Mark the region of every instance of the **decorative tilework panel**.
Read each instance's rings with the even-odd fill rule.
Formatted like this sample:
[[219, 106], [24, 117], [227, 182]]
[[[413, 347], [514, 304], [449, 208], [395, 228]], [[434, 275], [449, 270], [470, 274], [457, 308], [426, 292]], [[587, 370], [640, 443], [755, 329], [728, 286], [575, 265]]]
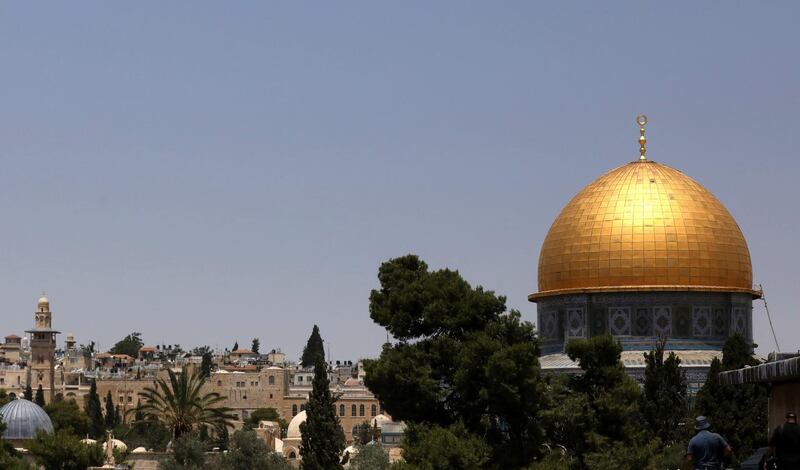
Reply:
[[567, 308], [567, 336], [571, 338], [581, 338], [586, 337], [586, 316], [584, 308]]
[[608, 324], [610, 333], [615, 336], [627, 335], [631, 334], [631, 307], [613, 307], [609, 309], [609, 319]]
[[654, 336], [663, 337], [669, 337], [672, 332], [672, 313], [670, 307], [663, 306], [653, 307], [653, 332]]
[[694, 306], [692, 313], [692, 326], [693, 336], [698, 337], [705, 337], [710, 336], [712, 331], [711, 308], [706, 306]]
[[558, 339], [558, 311], [548, 311], [541, 314], [541, 320], [540, 329], [541, 333], [545, 338], [549, 340], [553, 340]]
[[728, 321], [728, 316], [726, 313], [726, 309], [722, 308], [715, 308], [713, 316], [713, 334], [716, 336], [727, 336], [728, 328], [727, 329]]
[[735, 307], [732, 309], [731, 320], [731, 334], [739, 333], [746, 337], [747, 337], [748, 328], [747, 327], [747, 319], [745, 313], [745, 309], [741, 307]]
[[651, 336], [653, 330], [651, 308], [641, 307], [636, 309], [633, 324], [634, 334], [638, 336]]

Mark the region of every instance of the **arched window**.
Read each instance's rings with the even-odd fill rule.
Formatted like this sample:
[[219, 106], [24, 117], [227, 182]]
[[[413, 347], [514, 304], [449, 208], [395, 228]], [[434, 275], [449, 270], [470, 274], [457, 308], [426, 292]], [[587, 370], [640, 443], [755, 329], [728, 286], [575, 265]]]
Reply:
[[354, 403], [351, 407], [351, 416], [356, 416], [356, 406]]
[[300, 411], [305, 411], [305, 404], [301, 404], [300, 407]]
[[374, 404], [372, 404], [371, 407], [371, 416], [376, 416], [377, 412], [377, 406]]
[[339, 414], [340, 416], [344, 416], [345, 414], [345, 405], [341, 404], [339, 406]]
[[293, 416], [297, 415], [298, 411], [297, 408], [297, 404], [293, 404], [292, 407], [292, 416]]
[[222, 381], [220, 380], [217, 381], [217, 386], [222, 386]]
[[365, 416], [365, 407], [362, 403], [359, 408], [359, 416]]
[[275, 377], [273, 376], [269, 376], [268, 380], [268, 384], [270, 385], [274, 385], [275, 383]]
[[293, 460], [296, 459], [296, 455], [294, 451], [293, 451], [289, 453], [289, 457], [288, 458]]

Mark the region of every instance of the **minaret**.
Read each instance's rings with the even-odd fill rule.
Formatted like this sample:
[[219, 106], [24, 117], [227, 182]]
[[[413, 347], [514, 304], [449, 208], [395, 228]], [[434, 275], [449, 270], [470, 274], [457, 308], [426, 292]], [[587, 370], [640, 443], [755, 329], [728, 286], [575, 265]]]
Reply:
[[46, 393], [46, 399], [48, 403], [53, 401], [54, 397], [55, 373], [54, 375], [56, 336], [60, 332], [52, 329], [52, 317], [48, 298], [43, 295], [38, 301], [35, 316], [35, 328], [25, 332], [30, 334], [30, 360], [28, 366], [27, 381], [34, 393], [40, 384]]

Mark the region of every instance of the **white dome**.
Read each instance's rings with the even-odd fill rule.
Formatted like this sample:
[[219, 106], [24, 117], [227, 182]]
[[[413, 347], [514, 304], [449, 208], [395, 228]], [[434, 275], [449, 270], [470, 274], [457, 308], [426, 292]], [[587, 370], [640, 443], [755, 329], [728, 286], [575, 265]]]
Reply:
[[301, 440], [300, 424], [306, 421], [307, 417], [305, 409], [293, 417], [288, 426], [287, 431], [287, 440], [294, 439]]
[[136, 454], [145, 453], [147, 452], [145, 448], [143, 447], [137, 447], [130, 453]]
[[[118, 450], [123, 451], [127, 450], [127, 445], [122, 441], [115, 439], [112, 440], [113, 448], [116, 449], [120, 449]], [[102, 447], [105, 451], [107, 442], [102, 442]]]
[[380, 414], [373, 419], [371, 424], [372, 424], [378, 428], [382, 428], [383, 424], [387, 422], [391, 422], [392, 420], [384, 414]]

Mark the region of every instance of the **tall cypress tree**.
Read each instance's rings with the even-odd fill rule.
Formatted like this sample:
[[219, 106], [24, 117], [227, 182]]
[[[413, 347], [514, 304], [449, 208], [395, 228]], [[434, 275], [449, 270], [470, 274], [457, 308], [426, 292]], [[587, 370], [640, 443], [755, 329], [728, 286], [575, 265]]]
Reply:
[[109, 390], [105, 399], [105, 424], [107, 429], [113, 428], [116, 424], [116, 411], [113, 402], [111, 391]]
[[260, 347], [260, 342], [259, 338], [253, 338], [251, 345], [251, 350], [258, 355]]
[[324, 345], [317, 325], [314, 325], [311, 334], [303, 351], [301, 362], [303, 367], [308, 367], [315, 366], [317, 357], [319, 356], [324, 364], [325, 360]]
[[89, 394], [87, 398], [86, 413], [89, 418], [92, 437], [96, 438], [104, 436], [105, 431], [105, 425], [100, 400], [98, 395], [95, 381], [93, 381], [91, 385]]
[[31, 387], [29, 383], [25, 389], [25, 390], [23, 394], [24, 399], [31, 401], [33, 400], [33, 392]]
[[301, 437], [301, 447], [300, 452], [303, 458], [303, 470], [327, 470], [340, 469], [339, 456], [344, 447], [345, 442], [344, 433], [340, 425], [335, 406], [336, 397], [332, 394], [324, 360], [322, 356], [317, 356], [315, 364], [314, 375], [312, 390], [306, 408], [307, 418], [305, 422], [300, 425]]
[[45, 407], [45, 399], [43, 389], [41, 384], [39, 384], [37, 388], [37, 389], [34, 402], [41, 407]]

